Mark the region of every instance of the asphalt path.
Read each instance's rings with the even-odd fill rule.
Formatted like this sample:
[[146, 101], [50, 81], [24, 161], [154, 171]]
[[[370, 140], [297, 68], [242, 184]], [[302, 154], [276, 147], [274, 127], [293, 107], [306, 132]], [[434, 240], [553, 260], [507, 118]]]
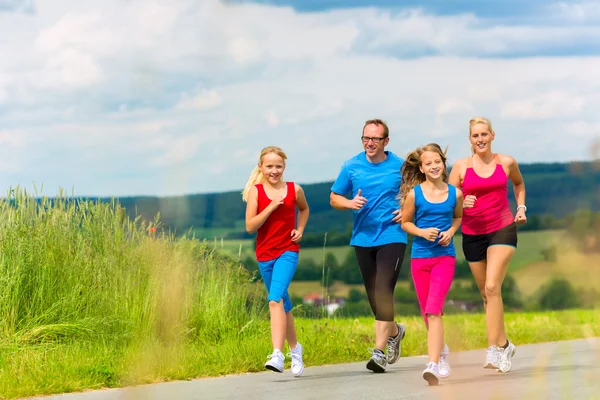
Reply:
[[528, 399], [600, 399], [600, 338], [526, 345], [518, 345], [511, 371], [505, 374], [482, 368], [485, 355], [485, 349], [452, 353], [450, 357], [452, 374], [438, 386], [429, 386], [421, 375], [426, 363], [426, 356], [402, 357], [383, 374], [375, 374], [365, 368], [366, 362], [313, 367], [307, 366], [302, 377], [294, 377], [288, 369], [282, 373], [266, 372], [147, 385], [129, 388], [104, 390], [33, 398], [48, 400], [211, 400], [229, 399], [272, 400], [338, 399], [342, 400], [369, 399], [383, 400], [392, 399]]

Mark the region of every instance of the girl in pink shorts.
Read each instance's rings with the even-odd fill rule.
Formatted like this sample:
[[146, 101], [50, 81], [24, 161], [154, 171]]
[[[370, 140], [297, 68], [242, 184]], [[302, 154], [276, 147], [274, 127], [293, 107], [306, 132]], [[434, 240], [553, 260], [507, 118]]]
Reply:
[[429, 360], [423, 373], [423, 378], [431, 385], [437, 385], [440, 379], [450, 375], [450, 367], [448, 359], [449, 349], [444, 343], [444, 335], [442, 319], [444, 302], [454, 275], [456, 256], [453, 238], [461, 223], [463, 198], [461, 190], [447, 183], [448, 178], [445, 153], [438, 144], [432, 143], [417, 149], [408, 155], [402, 168], [402, 183], [400, 194], [402, 213], [402, 229], [413, 236], [411, 255], [411, 268], [413, 280], [421, 311], [428, 331], [428, 354]]

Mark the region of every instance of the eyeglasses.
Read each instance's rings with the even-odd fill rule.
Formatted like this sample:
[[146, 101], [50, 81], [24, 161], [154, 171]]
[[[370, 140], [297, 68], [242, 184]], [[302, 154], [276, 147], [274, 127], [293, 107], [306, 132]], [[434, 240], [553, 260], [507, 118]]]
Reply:
[[377, 144], [378, 143], [381, 141], [387, 139], [384, 137], [373, 137], [361, 136], [361, 138], [364, 143], [368, 143], [370, 140]]

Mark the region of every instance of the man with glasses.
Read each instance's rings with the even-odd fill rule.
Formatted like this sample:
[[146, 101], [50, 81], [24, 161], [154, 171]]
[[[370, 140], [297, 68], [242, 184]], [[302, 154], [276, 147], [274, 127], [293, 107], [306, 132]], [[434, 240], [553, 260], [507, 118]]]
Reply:
[[[405, 160], [384, 149], [389, 142], [389, 129], [385, 122], [379, 119], [365, 121], [361, 138], [364, 151], [346, 161], [331, 189], [330, 200], [331, 206], [339, 210], [353, 210], [353, 226], [350, 245], [354, 247], [370, 305], [375, 317], [376, 344], [366, 368], [374, 372], [385, 372], [386, 366], [397, 361], [401, 353], [400, 343], [404, 337], [406, 330], [405, 326], [394, 321], [394, 301], [393, 294], [407, 245], [407, 235], [401, 228], [401, 215], [397, 198], [401, 183], [401, 166]], [[344, 197], [351, 192], [352, 200]]]

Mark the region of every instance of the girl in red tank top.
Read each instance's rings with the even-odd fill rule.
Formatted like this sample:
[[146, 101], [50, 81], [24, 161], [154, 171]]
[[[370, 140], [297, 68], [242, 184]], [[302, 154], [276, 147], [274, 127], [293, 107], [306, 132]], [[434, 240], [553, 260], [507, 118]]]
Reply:
[[250, 233], [257, 232], [256, 247], [256, 256], [260, 272], [267, 290], [271, 322], [271, 334], [273, 349], [265, 365], [267, 369], [277, 372], [283, 372], [285, 357], [282, 352], [286, 339], [290, 348], [291, 370], [295, 376], [301, 375], [304, 369], [302, 357], [302, 346], [297, 340], [292, 311], [293, 306], [289, 295], [288, 289], [298, 264], [299, 244], [309, 216], [309, 208], [303, 190], [300, 185], [282, 180], [286, 157], [285, 153], [278, 147], [270, 146], [262, 150], [257, 167], [253, 171], [242, 193], [243, 200], [247, 202], [246, 213], [246, 230]]
[[[482, 295], [486, 314], [488, 346], [484, 368], [496, 369], [501, 372], [510, 372], [516, 348], [514, 344], [508, 340], [504, 325], [504, 316], [501, 286], [506, 275], [509, 263], [516, 250], [517, 242], [516, 224], [526, 224], [525, 185], [517, 163], [513, 157], [493, 153], [491, 147], [495, 134], [489, 120], [482, 117], [476, 117], [470, 120], [469, 138], [472, 148], [472, 156], [459, 160], [454, 164], [449, 179], [449, 183], [462, 189], [464, 195], [462, 229], [462, 249], [478, 287]], [[517, 209], [514, 218], [510, 210], [507, 187], [509, 179], [512, 183], [516, 199]]]

